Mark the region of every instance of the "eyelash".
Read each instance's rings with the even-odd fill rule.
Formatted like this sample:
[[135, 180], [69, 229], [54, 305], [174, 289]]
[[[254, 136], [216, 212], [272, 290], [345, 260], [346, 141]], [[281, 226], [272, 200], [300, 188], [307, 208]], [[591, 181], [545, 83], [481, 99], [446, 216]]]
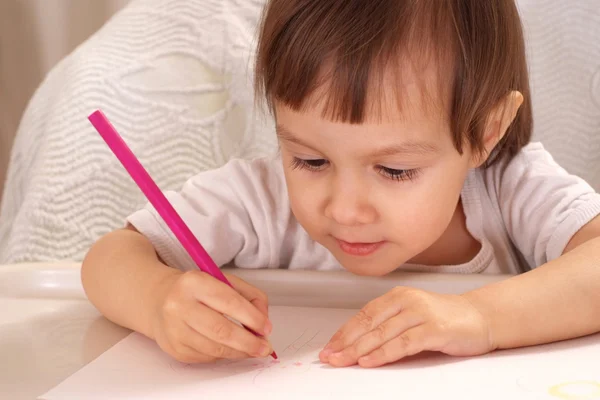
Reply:
[[[411, 169], [403, 170], [393, 169], [382, 166], [377, 166], [377, 168], [383, 176], [389, 179], [401, 182], [412, 181], [416, 179], [420, 173], [420, 169]], [[291, 163], [292, 169], [304, 169], [313, 172], [319, 172], [329, 161], [322, 159], [311, 159], [307, 160], [294, 157]]]

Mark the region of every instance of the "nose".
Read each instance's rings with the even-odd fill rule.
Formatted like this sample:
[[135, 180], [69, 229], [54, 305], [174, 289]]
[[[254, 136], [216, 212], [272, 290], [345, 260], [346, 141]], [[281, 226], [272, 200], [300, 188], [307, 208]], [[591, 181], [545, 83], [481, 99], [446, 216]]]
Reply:
[[331, 191], [325, 209], [325, 216], [333, 220], [340, 225], [345, 226], [356, 226], [370, 224], [375, 222], [377, 218], [377, 213], [375, 208], [369, 201], [369, 190], [358, 182], [351, 182], [347, 181], [334, 183], [331, 187]]

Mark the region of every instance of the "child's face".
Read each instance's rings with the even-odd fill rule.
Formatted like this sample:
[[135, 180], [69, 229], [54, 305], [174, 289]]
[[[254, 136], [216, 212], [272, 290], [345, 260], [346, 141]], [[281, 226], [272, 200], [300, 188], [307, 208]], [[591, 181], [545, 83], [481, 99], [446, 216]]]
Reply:
[[[357, 125], [329, 121], [322, 118], [322, 108], [318, 106], [299, 112], [275, 103], [278, 133], [291, 206], [296, 218], [312, 238], [327, 248], [345, 268], [356, 274], [378, 276], [387, 274], [426, 250], [436, 242], [447, 228], [457, 208], [461, 190], [469, 169], [476, 166], [472, 152], [465, 145], [462, 156], [454, 147], [447, 121], [441, 116], [435, 117], [416, 106], [400, 111], [398, 107], [390, 107], [384, 118]], [[419, 104], [419, 92], [414, 89], [412, 104]]]

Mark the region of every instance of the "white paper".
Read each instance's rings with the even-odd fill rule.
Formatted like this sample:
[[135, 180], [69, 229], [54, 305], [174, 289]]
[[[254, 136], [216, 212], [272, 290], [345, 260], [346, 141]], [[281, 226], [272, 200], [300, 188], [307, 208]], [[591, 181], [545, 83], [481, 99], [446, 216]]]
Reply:
[[282, 307], [271, 307], [270, 315], [274, 325], [274, 330], [271, 340], [280, 358], [278, 363], [269, 358], [238, 361], [225, 361], [210, 365], [188, 365], [176, 362], [161, 351], [155, 343], [138, 334], [132, 334], [42, 397], [46, 400], [86, 399], [95, 400], [105, 399], [116, 400], [124, 399], [167, 400], [227, 399], [242, 395], [244, 400], [260, 399], [341, 398], [346, 399], [375, 397], [375, 399], [444, 399], [448, 398], [551, 399], [600, 398], [600, 336], [596, 336], [539, 347], [499, 352], [480, 357], [468, 358], [456, 358], [434, 353], [423, 354], [386, 367], [368, 370], [357, 367], [335, 369], [319, 363], [318, 353], [331, 336], [357, 310]]

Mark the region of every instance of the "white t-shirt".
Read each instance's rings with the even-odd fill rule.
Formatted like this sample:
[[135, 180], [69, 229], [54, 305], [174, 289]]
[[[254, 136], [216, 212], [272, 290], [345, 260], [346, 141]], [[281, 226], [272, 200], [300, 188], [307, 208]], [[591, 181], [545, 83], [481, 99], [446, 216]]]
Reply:
[[[465, 264], [441, 266], [401, 265], [398, 270], [455, 273], [515, 274], [534, 268], [560, 256], [574, 234], [600, 213], [600, 196], [585, 181], [568, 173], [558, 165], [539, 142], [527, 145], [503, 170], [501, 163], [486, 169], [475, 169], [469, 172], [461, 194], [468, 232], [482, 244], [481, 249], [474, 259]], [[263, 158], [250, 161], [234, 160], [219, 169], [203, 172], [189, 179], [180, 192], [166, 192], [167, 197], [216, 263], [221, 266], [233, 262], [240, 268], [276, 268], [330, 270], [343, 269], [327, 249], [312, 240], [296, 220], [291, 211], [280, 158]], [[150, 240], [163, 260], [168, 264], [186, 270], [197, 268], [175, 237], [150, 204], [128, 217], [128, 221]]]

